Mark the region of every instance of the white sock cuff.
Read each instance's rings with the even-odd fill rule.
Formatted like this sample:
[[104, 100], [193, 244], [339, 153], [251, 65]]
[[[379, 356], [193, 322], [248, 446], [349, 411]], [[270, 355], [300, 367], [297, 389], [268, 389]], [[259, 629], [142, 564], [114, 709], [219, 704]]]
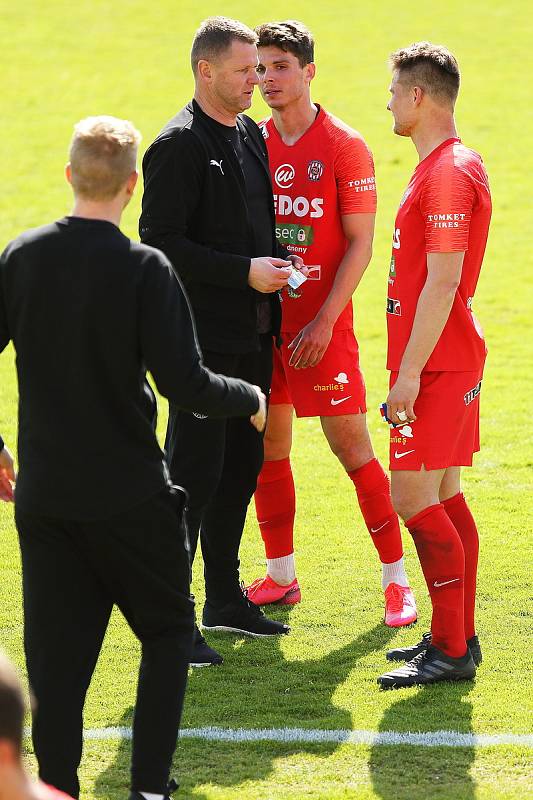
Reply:
[[293, 553], [277, 558], [271, 559], [267, 559], [267, 573], [275, 582], [281, 585], [289, 585], [295, 578], [295, 564], [294, 551]]
[[389, 584], [393, 582], [405, 587], [409, 586], [408, 579], [405, 568], [404, 559], [402, 556], [398, 561], [390, 563], [382, 563], [382, 587], [384, 591]]

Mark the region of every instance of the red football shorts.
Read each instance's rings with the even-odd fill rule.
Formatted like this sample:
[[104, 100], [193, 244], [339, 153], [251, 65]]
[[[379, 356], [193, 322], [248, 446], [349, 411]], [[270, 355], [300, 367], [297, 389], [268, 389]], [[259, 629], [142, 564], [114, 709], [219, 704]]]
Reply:
[[[483, 368], [474, 372], [422, 372], [420, 391], [414, 406], [417, 421], [390, 430], [390, 470], [420, 470], [423, 465], [428, 471], [455, 466], [471, 466], [473, 454], [479, 450], [479, 398], [483, 372]], [[399, 373], [391, 371], [390, 388], [395, 382]]]
[[359, 358], [358, 347], [353, 330], [342, 330], [333, 333], [330, 343], [320, 363], [315, 367], [298, 370], [288, 364], [293, 351], [287, 348], [298, 333], [282, 333], [283, 343], [281, 348], [274, 347], [274, 361], [270, 400], [270, 404], [293, 404], [297, 417], [334, 416], [362, 413], [366, 413], [366, 396], [364, 380], [359, 367]]

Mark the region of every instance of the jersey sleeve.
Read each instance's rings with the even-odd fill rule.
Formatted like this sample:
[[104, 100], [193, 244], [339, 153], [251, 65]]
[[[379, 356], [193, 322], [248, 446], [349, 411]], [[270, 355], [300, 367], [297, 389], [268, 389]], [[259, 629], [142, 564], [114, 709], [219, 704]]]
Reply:
[[356, 213], [376, 213], [377, 203], [374, 163], [371, 152], [364, 141], [359, 135], [340, 130], [335, 142], [335, 174], [341, 215]]
[[420, 208], [425, 224], [425, 232], [426, 252], [460, 252], [468, 250], [470, 224], [473, 208], [476, 201], [476, 190], [472, 178], [465, 170], [454, 163], [453, 159], [440, 161], [431, 172], [426, 181], [420, 197]]

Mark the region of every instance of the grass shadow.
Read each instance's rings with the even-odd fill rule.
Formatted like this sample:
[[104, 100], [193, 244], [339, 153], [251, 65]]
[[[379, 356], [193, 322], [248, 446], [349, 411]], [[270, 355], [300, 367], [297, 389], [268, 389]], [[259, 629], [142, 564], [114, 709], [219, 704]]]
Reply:
[[[473, 800], [476, 796], [476, 783], [469, 773], [475, 758], [475, 746], [460, 747], [440, 746], [436, 747], [401, 745], [374, 745], [371, 749], [369, 766], [373, 787], [376, 795], [384, 800], [411, 800], [416, 796], [447, 800]], [[473, 686], [472, 682], [443, 683], [414, 690], [407, 690], [409, 697], [403, 696], [402, 690], [396, 690], [399, 700], [388, 708], [380, 721], [379, 730], [406, 732], [412, 730], [408, 722], [425, 714], [427, 722], [423, 731], [450, 730], [465, 733], [472, 733], [472, 705], [467, 697]]]
[[[287, 661], [280, 647], [281, 640], [241, 640], [225, 636], [210, 637], [210, 641], [225, 657], [224, 667], [195, 670], [190, 676], [183, 722], [183, 727], [263, 728], [280, 727], [280, 717], [284, 727], [295, 728], [352, 729], [352, 720], [349, 712], [334, 705], [333, 696], [339, 685], [345, 682], [350, 672], [358, 667], [358, 662], [374, 651], [381, 651], [395, 633], [381, 623], [320, 658], [297, 661]], [[248, 745], [244, 750], [239, 743], [183, 739], [178, 744], [174, 764], [174, 772], [180, 784], [179, 797], [207, 800], [207, 796], [199, 787], [209, 784], [225, 788], [236, 787], [244, 782], [265, 780], [271, 775], [277, 758], [300, 753], [312, 753], [326, 758], [339, 747], [338, 743], [318, 744], [299, 742], [274, 743], [262, 742]], [[97, 778], [93, 795], [102, 800], [114, 800], [127, 794], [131, 745], [130, 740], [122, 740], [113, 763]], [[113, 721], [111, 725], [131, 725], [131, 708], [119, 722]], [[281, 614], [277, 610], [276, 618], [289, 617], [288, 609]]]

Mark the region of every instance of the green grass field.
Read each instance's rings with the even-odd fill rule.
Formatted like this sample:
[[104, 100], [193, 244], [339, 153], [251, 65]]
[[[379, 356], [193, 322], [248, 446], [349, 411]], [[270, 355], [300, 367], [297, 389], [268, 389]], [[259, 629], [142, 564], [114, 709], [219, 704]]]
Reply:
[[[161, 126], [193, 93], [187, 57], [193, 32], [204, 16], [222, 12], [254, 25], [266, 19], [301, 18], [316, 34], [318, 74], [313, 95], [327, 108], [360, 130], [374, 151], [380, 200], [374, 258], [356, 298], [356, 322], [368, 390], [369, 424], [377, 452], [385, 460], [387, 436], [376, 409], [386, 395], [384, 304], [394, 212], [417, 158], [410, 142], [393, 136], [387, 106], [389, 73], [385, 62], [390, 51], [423, 37], [448, 45], [458, 57], [464, 78], [456, 117], [463, 140], [483, 154], [491, 181], [495, 212], [475, 311], [484, 324], [489, 350], [482, 400], [482, 450], [463, 482], [482, 534], [478, 624], [486, 658], [474, 684], [379, 693], [374, 679], [384, 669], [384, 652], [389, 643], [409, 643], [428, 627], [429, 609], [413, 545], [405, 535], [408, 568], [418, 597], [421, 621], [415, 630], [394, 633], [383, 626], [378, 565], [370, 540], [355, 507], [353, 489], [323, 441], [317, 419], [297, 422], [293, 459], [298, 492], [297, 549], [303, 604], [276, 616], [290, 619], [292, 634], [280, 641], [252, 641], [212, 636], [226, 660], [223, 668], [197, 671], [190, 677], [183, 727], [282, 728], [415, 732], [446, 730], [476, 734], [531, 733], [531, 581], [532, 443], [528, 378], [532, 338], [531, 177], [531, 15], [526, 0], [416, 3], [352, 3], [257, 2], [193, 3], [85, 0], [29, 0], [21, 5], [2, 0], [3, 64], [0, 183], [0, 246], [25, 229], [57, 218], [70, 210], [70, 194], [61, 177], [73, 123], [87, 114], [108, 113], [133, 119], [148, 145]], [[295, 800], [303, 797], [408, 800], [415, 796], [453, 800], [531, 797], [531, 750], [524, 746], [442, 747], [324, 743], [216, 742], [187, 738], [179, 744], [174, 767], [182, 786], [180, 797], [207, 800]], [[119, 615], [113, 618], [86, 705], [85, 727], [130, 726], [139, 648]], [[0, 642], [23, 670], [19, 557], [11, 507], [0, 507]], [[81, 772], [83, 797], [116, 800], [127, 797], [129, 741], [87, 741]], [[0, 356], [0, 430], [8, 443], [15, 445], [17, 393], [11, 350]], [[242, 547], [242, 576], [248, 581], [263, 572], [262, 549], [255, 520], [250, 514]], [[124, 231], [135, 237], [141, 192], [124, 217]], [[197, 566], [195, 588], [200, 604], [203, 592]], [[259, 97], [252, 110], [257, 119], [265, 112]], [[163, 432], [166, 410], [162, 403], [160, 425]]]

